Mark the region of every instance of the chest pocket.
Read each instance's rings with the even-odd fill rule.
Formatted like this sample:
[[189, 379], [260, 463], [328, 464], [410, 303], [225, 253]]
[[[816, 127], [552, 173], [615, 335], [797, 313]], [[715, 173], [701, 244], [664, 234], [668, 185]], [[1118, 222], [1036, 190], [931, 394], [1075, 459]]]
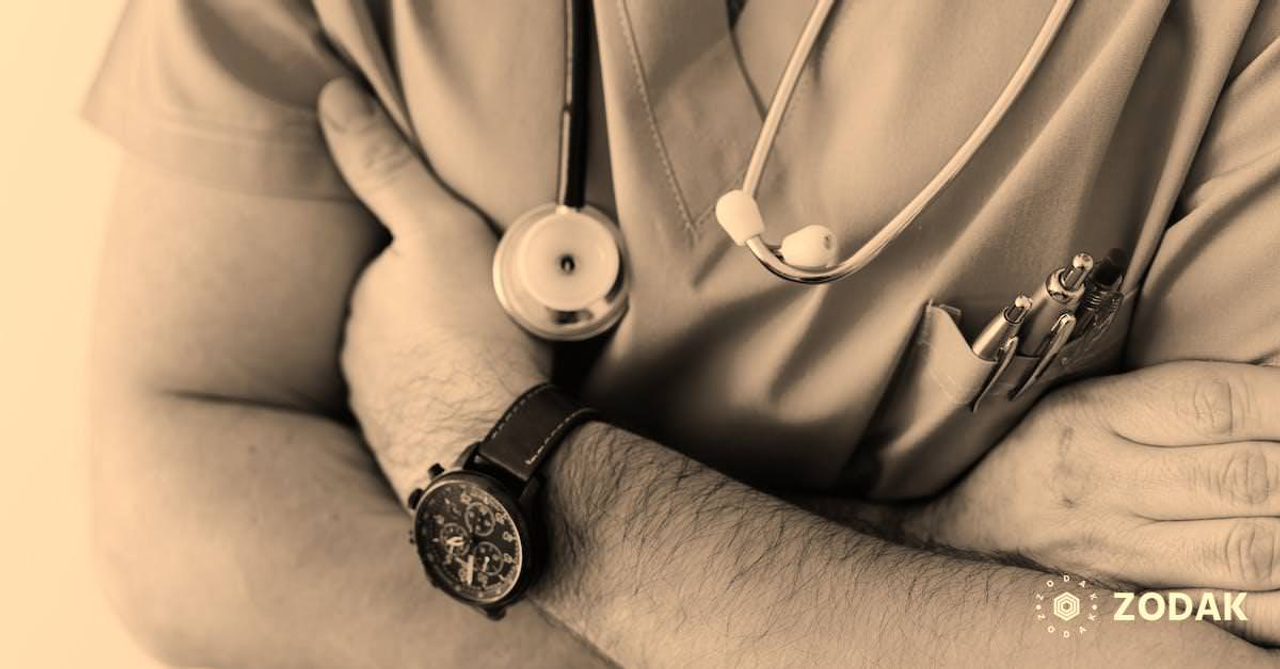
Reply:
[[1044, 393], [1067, 380], [1110, 373], [1118, 367], [1134, 303], [1134, 290], [1126, 293], [1108, 329], [1097, 339], [1071, 341], [1035, 384], [1013, 401], [1008, 397], [1037, 364], [1037, 357], [1016, 355], [975, 411], [970, 409], [997, 364], [975, 357], [950, 308], [931, 304], [927, 308], [886, 396], [878, 408], [846, 474], [847, 484], [867, 497], [882, 499], [908, 499], [934, 495], [957, 478], [976, 462], [1019, 421]]

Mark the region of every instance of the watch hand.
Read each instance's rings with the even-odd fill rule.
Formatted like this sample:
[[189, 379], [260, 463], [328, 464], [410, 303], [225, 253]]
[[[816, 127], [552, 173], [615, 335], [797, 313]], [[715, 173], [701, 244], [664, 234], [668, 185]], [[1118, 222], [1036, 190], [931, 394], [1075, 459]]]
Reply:
[[471, 585], [474, 577], [474, 565], [475, 555], [469, 555], [466, 564], [465, 575], [464, 579], [467, 585]]

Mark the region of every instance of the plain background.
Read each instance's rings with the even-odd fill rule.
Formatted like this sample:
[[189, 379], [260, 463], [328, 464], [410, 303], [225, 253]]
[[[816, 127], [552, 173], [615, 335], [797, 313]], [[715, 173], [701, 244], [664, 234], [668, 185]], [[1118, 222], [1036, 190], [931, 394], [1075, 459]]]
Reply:
[[86, 441], [84, 375], [93, 288], [105, 216], [118, 157], [115, 147], [78, 118], [78, 108], [125, 1], [121, 0], [37, 0], [6, 3], [0, 27], [0, 79], [6, 92], [0, 97], [0, 204], [3, 208], [0, 247], [0, 423], [5, 455], [0, 477], [0, 667], [155, 667], [123, 630], [107, 608], [94, 579], [88, 549], [84, 454]]

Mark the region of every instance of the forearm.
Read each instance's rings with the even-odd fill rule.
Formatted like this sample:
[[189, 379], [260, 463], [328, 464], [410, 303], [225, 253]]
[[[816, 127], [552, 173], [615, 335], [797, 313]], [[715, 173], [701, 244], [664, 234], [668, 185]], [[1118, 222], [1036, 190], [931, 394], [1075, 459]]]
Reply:
[[142, 394], [100, 403], [95, 418], [96, 539], [110, 596], [134, 631], [169, 662], [207, 666], [458, 666], [479, 656], [498, 663], [543, 666], [587, 665], [598, 662], [583, 645], [528, 606], [515, 607], [503, 624], [503, 644], [493, 644], [493, 624], [429, 587], [407, 538], [408, 521], [355, 434], [336, 422], [302, 413], [194, 397]]
[[577, 431], [550, 463], [547, 503], [554, 543], [553, 570], [532, 595], [538, 604], [626, 666], [678, 666], [710, 660], [718, 664], [749, 666], [798, 662], [811, 666], [968, 664], [1055, 664], [1095, 652], [1111, 653], [1114, 658], [1142, 659], [1155, 625], [1091, 645], [1065, 646], [1034, 624], [1031, 605], [1044, 576], [1035, 572], [913, 550], [860, 534], [735, 482], [661, 446], [597, 423]]
[[944, 496], [927, 500], [917, 500], [894, 502], [881, 502], [845, 496], [821, 495], [794, 495], [786, 499], [809, 512], [854, 531], [880, 538], [901, 546], [956, 555], [962, 554], [973, 559], [1031, 568], [1042, 571], [1049, 569], [1025, 556], [1010, 552], [980, 552], [962, 545], [954, 545], [947, 540], [951, 537], [940, 530], [947, 524], [952, 501]]

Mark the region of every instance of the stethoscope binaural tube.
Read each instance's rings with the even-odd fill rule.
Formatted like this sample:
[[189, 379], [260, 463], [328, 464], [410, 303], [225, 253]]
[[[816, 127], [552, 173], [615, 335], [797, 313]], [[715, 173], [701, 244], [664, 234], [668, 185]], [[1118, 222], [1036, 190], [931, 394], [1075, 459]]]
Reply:
[[740, 189], [729, 191], [717, 203], [715, 216], [736, 245], [746, 246], [761, 264], [772, 273], [786, 280], [810, 284], [831, 282], [853, 274], [869, 263], [900, 235], [958, 174], [987, 139], [1025, 87], [1058, 33], [1074, 0], [1056, 0], [1022, 61], [1001, 93], [967, 139], [928, 184], [893, 218], [854, 253], [836, 263], [837, 246], [832, 231], [820, 225], [811, 225], [789, 235], [778, 246], [764, 240], [765, 225], [755, 199], [760, 179], [783, 116], [814, 43], [828, 16], [834, 0], [817, 0], [783, 72], [757, 139]]
[[614, 327], [628, 309], [629, 275], [625, 246], [618, 226], [600, 211], [585, 202], [588, 117], [587, 108], [592, 21], [590, 0], [566, 0], [566, 58], [563, 107], [560, 116], [560, 144], [556, 200], [528, 211], [512, 224], [499, 241], [493, 264], [493, 280], [497, 298], [510, 317], [530, 334], [546, 340], [577, 341], [597, 336]]

